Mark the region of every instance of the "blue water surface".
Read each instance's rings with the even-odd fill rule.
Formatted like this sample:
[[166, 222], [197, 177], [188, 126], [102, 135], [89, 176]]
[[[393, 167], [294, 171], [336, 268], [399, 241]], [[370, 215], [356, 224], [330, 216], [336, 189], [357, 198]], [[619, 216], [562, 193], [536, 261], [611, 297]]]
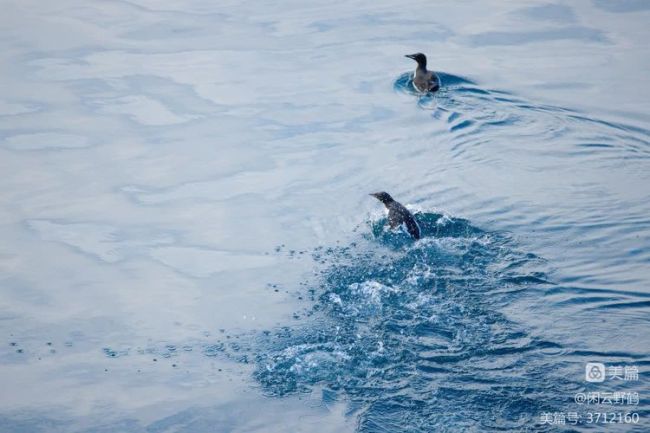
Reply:
[[[543, 2], [318, 2], [260, 3], [144, 0], [71, 2], [11, 2], [3, 6], [0, 114], [0, 165], [4, 180], [0, 195], [0, 385], [0, 431], [5, 432], [481, 432], [650, 432], [650, 99], [649, 6], [639, 1]], [[388, 230], [382, 205], [367, 194], [385, 189], [414, 212], [424, 236], [415, 242], [402, 230]], [[410, 84], [413, 62], [403, 55], [423, 51], [443, 84], [436, 94], [419, 94]], [[585, 365], [592, 362], [638, 371], [638, 376], [586, 382]], [[636, 395], [639, 400], [612, 405], [582, 402], [579, 396], [597, 392]], [[638, 413], [638, 422], [589, 423], [594, 412]]]

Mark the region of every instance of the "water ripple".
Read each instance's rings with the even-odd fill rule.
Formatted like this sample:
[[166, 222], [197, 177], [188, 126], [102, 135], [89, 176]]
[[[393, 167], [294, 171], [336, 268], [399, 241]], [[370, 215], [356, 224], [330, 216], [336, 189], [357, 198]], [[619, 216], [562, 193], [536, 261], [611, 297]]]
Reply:
[[[452, 135], [452, 153], [455, 158], [487, 162], [496, 151], [523, 149], [530, 155], [550, 157], [566, 165], [566, 158], [587, 158], [593, 161], [618, 161], [633, 157], [636, 163], [650, 158], [650, 131], [642, 127], [590, 117], [571, 109], [545, 104], [535, 104], [503, 91], [482, 88], [479, 84], [466, 78], [445, 73], [439, 73], [442, 85], [439, 91], [434, 94], [421, 94], [413, 89], [411, 73], [403, 73], [394, 83], [394, 89], [399, 92], [417, 96], [418, 107], [433, 111], [432, 116], [447, 123], [449, 131]], [[471, 155], [465, 151], [471, 149]]]

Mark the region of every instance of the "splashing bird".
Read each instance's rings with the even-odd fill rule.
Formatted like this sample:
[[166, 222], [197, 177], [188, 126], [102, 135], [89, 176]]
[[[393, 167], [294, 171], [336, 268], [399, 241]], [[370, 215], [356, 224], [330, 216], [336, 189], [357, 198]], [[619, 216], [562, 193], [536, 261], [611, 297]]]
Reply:
[[420, 239], [420, 229], [412, 213], [404, 206], [400, 203], [396, 201], [386, 192], [378, 192], [369, 194], [383, 203], [388, 210], [388, 220], [391, 229], [394, 229], [404, 223], [408, 232], [415, 240]]
[[437, 91], [439, 88], [439, 79], [435, 72], [427, 70], [427, 59], [425, 55], [420, 53], [406, 55], [405, 57], [410, 58], [416, 61], [418, 65], [413, 76], [413, 86], [419, 91], [424, 93]]

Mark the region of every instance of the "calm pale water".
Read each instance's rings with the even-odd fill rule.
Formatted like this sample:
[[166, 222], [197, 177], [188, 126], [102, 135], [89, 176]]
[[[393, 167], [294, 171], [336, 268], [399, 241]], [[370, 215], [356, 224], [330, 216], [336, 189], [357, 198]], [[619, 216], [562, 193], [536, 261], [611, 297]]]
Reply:
[[[650, 431], [650, 2], [603, 0], [558, 3], [485, 1], [457, 2], [241, 2], [193, 0], [50, 1], [3, 1], [0, 22], [0, 170], [0, 432], [489, 432]], [[405, 233], [386, 231], [382, 205], [367, 194], [384, 189], [415, 211], [425, 237], [414, 243]], [[409, 73], [415, 64], [403, 55], [423, 51], [442, 80], [442, 90], [432, 97], [413, 94]], [[608, 375], [602, 384], [584, 380], [587, 361], [638, 371], [638, 378]], [[636, 394], [639, 400], [617, 404], [576, 402], [576, 393]], [[637, 423], [588, 424], [593, 412], [637, 413]], [[550, 425], [545, 414], [580, 417], [578, 424]]]

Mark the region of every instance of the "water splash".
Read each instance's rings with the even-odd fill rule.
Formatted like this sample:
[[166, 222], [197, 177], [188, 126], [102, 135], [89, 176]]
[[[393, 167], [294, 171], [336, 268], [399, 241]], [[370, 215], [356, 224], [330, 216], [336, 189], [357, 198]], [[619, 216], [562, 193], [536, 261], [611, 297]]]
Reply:
[[470, 431], [509, 430], [533, 425], [540, 412], [550, 405], [537, 398], [544, 390], [537, 382], [552, 370], [546, 354], [562, 351], [562, 345], [536, 336], [498, 311], [512, 294], [528, 286], [545, 283], [544, 273], [539, 269], [531, 274], [526, 270], [532, 266], [543, 267], [543, 261], [534, 255], [519, 252], [505, 234], [485, 232], [468, 221], [431, 213], [420, 213], [416, 215], [425, 237], [414, 243], [406, 233], [384, 230], [385, 220], [369, 222], [370, 230], [363, 240], [353, 245], [317, 254], [316, 259], [327, 262], [316, 282], [317, 301], [306, 315], [310, 318], [293, 327], [283, 328], [258, 337], [255, 378], [267, 395], [276, 396], [312, 391], [316, 385], [360, 408], [359, 431], [452, 431], [445, 426], [462, 426]]

